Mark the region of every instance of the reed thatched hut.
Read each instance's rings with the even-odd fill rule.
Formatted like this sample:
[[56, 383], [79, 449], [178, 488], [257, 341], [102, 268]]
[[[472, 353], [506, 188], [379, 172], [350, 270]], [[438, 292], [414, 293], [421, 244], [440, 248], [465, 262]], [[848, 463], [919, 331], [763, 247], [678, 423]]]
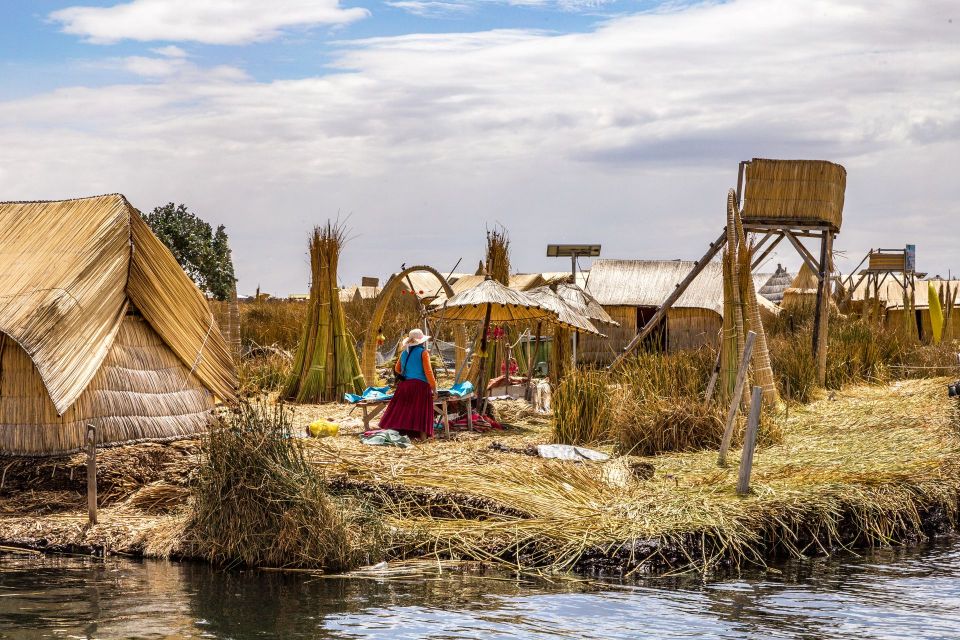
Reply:
[[796, 275], [788, 273], [790, 272], [779, 263], [775, 272], [768, 277], [765, 281], [758, 289], [758, 294], [775, 304], [780, 304], [783, 299], [785, 290], [790, 287]]
[[73, 200], [0, 203], [0, 418], [0, 454], [51, 455], [72, 452], [83, 447], [88, 423], [96, 427], [99, 444], [176, 439], [205, 430], [214, 401], [235, 399], [236, 375], [230, 352], [204, 297], [124, 196], [115, 194]]
[[[586, 288], [620, 326], [603, 328], [608, 337], [582, 336], [578, 355], [583, 362], [608, 363], [619, 354], [646, 323], [694, 266], [692, 261], [665, 261], [597, 259], [592, 265]], [[722, 270], [719, 263], [709, 263], [667, 312], [665, 320], [652, 333], [647, 344], [651, 348], [672, 351], [718, 344], [723, 312], [723, 285]], [[761, 307], [775, 312], [775, 306], [760, 297]]]

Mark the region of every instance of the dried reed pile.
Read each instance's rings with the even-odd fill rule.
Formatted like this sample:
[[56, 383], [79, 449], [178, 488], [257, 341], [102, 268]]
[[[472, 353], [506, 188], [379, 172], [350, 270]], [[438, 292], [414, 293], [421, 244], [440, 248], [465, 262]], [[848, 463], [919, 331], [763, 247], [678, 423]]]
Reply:
[[365, 385], [354, 340], [347, 330], [344, 312], [338, 296], [337, 269], [340, 251], [345, 241], [345, 228], [337, 223], [328, 221], [325, 226], [315, 228], [310, 241], [311, 270], [312, 278], [308, 317], [285, 391], [286, 397], [301, 402], [320, 402], [339, 401], [345, 393], [360, 393]]
[[[736, 466], [718, 469], [713, 451], [662, 454], [651, 460], [656, 472], [650, 480], [615, 473], [619, 460], [598, 464], [553, 461], [472, 445], [472, 441], [386, 453], [334, 442], [313, 443], [310, 454], [329, 476], [366, 484], [405, 545], [392, 550], [396, 554], [492, 560], [523, 570], [604, 569], [608, 570], [691, 569], [707, 570], [724, 562], [761, 562], [773, 551], [795, 554], [819, 553], [841, 546], [878, 545], [923, 534], [935, 515], [948, 524], [956, 520], [956, 498], [960, 483], [960, 442], [956, 406], [941, 401], [943, 380], [909, 381], [893, 387], [856, 387], [780, 418], [785, 435], [781, 444], [760, 445], [755, 460], [751, 497], [735, 496]], [[409, 497], [421, 489], [439, 493], [432, 505]], [[485, 507], [456, 510], [464, 496], [484, 501]]]
[[375, 546], [373, 535], [363, 540], [355, 522], [350, 521], [349, 512], [332, 500], [315, 468], [306, 461], [300, 441], [292, 437], [283, 406], [251, 405], [243, 402], [205, 441], [205, 455], [194, 490], [195, 505], [186, 528], [185, 544], [189, 554], [223, 565], [318, 568], [333, 571], [347, 570], [368, 561]]

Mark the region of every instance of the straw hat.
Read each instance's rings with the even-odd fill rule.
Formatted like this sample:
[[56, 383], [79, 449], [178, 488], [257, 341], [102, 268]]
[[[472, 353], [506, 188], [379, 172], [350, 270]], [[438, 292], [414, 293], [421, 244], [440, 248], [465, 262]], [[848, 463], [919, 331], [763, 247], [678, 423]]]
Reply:
[[417, 328], [410, 330], [408, 337], [405, 338], [402, 343], [402, 348], [423, 344], [432, 338], [424, 334], [422, 330]]

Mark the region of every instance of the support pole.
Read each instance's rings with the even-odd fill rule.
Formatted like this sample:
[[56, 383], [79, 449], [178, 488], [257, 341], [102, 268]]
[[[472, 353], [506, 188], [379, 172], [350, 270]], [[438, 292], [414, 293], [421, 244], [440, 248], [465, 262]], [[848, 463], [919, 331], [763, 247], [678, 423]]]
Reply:
[[731, 398], [718, 460], [718, 464], [722, 466], [726, 465], [726, 457], [732, 438], [735, 421], [741, 402], [750, 361], [756, 335], [754, 331], [749, 331], [746, 337], [737, 375], [735, 389]]
[[752, 392], [749, 417], [743, 445], [743, 451], [741, 456], [738, 481], [736, 491], [738, 495], [743, 496], [750, 493], [750, 482], [754, 453], [759, 426], [762, 396], [762, 387], [754, 385]]
[[87, 497], [89, 524], [93, 525], [97, 524], [97, 489], [96, 466], [96, 427], [92, 425], [87, 425], [86, 441], [87, 447]]
[[827, 350], [830, 289], [829, 277], [831, 272], [832, 234], [829, 230], [825, 230], [821, 242], [821, 246], [815, 316], [814, 320], [813, 351], [813, 356], [817, 367], [818, 383], [821, 387], [825, 386]]
[[694, 266], [690, 273], [681, 281], [663, 303], [651, 317], [644, 326], [612, 363], [611, 368], [616, 367], [627, 355], [633, 351], [654, 328], [691, 283], [702, 271], [705, 267], [722, 248], [726, 241], [726, 230], [724, 230], [716, 241], [711, 244], [709, 249]]

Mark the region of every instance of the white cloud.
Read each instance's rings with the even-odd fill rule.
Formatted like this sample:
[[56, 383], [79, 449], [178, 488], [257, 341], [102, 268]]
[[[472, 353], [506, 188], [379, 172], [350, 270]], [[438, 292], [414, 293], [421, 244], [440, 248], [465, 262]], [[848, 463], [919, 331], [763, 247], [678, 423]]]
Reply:
[[192, 65], [142, 84], [69, 89], [0, 104], [0, 192], [11, 198], [46, 198], [121, 190], [142, 208], [173, 200], [186, 202], [231, 230], [243, 290], [258, 284], [281, 294], [305, 287], [304, 237], [310, 225], [342, 211], [360, 235], [344, 253], [344, 279], [387, 273], [419, 259], [447, 269], [461, 256], [466, 266], [478, 260], [486, 221], [503, 221], [511, 231], [518, 269], [550, 268], [541, 246], [548, 241], [601, 242], [608, 257], [696, 258], [722, 224], [726, 189], [735, 182], [737, 161], [755, 156], [825, 158], [844, 163], [849, 171], [845, 226], [837, 244], [854, 256], [871, 247], [917, 242], [923, 270], [946, 272], [957, 255], [947, 230], [960, 215], [960, 185], [954, 174], [960, 140], [960, 57], [948, 2], [929, 2], [922, 13], [896, 2], [735, 2], [616, 18], [590, 32], [564, 35], [512, 30], [377, 38], [341, 44], [333, 74], [257, 83], [230, 69], [199, 69]]
[[520, 7], [536, 8], [574, 12], [583, 12], [594, 11], [614, 2], [617, 0], [386, 0], [386, 5], [401, 9], [409, 13], [423, 17], [442, 18], [455, 17], [474, 12], [484, 5], [501, 4]]
[[49, 17], [63, 25], [63, 31], [84, 37], [92, 43], [114, 43], [125, 39], [143, 41], [192, 41], [210, 44], [233, 45], [273, 39], [287, 29], [323, 25], [338, 25], [361, 19], [369, 15], [367, 10], [360, 8], [342, 8], [337, 0], [272, 0], [268, 3], [258, 0], [132, 0], [107, 7], [75, 6], [52, 12]]
[[169, 45], [157, 48], [152, 48], [151, 52], [165, 57], [174, 58], [185, 58], [190, 56], [183, 48], [173, 45]]

